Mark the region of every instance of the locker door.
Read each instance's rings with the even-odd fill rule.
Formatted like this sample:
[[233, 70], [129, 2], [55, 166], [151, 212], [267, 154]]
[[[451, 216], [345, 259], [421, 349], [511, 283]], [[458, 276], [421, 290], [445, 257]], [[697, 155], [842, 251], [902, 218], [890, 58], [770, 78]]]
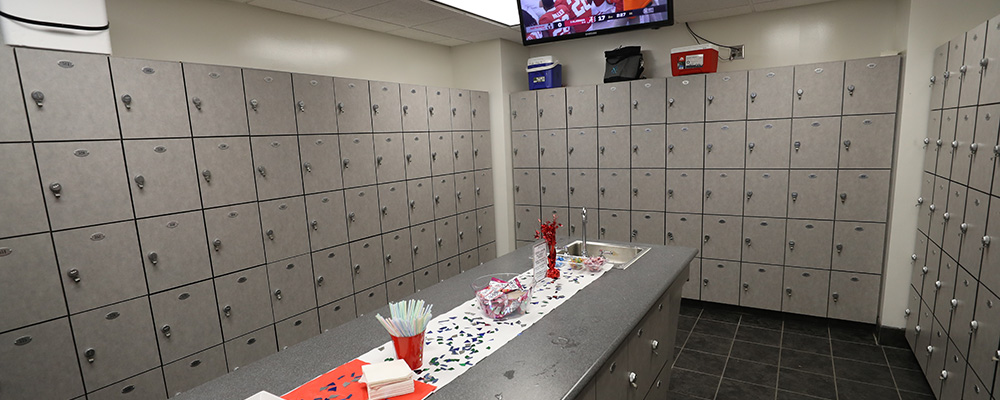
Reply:
[[420, 224], [434, 219], [434, 210], [432, 182], [431, 178], [407, 181], [407, 193], [410, 224]]
[[55, 255], [50, 236], [46, 233], [30, 236], [0, 240], [0, 253], [5, 254], [0, 260], [0, 302], [6, 305], [0, 312], [0, 331], [7, 331], [67, 314]]
[[942, 110], [942, 121], [940, 137], [937, 143], [938, 151], [936, 174], [949, 180], [951, 176], [952, 163], [957, 145], [956, 139], [956, 135], [958, 119], [958, 109]]
[[883, 170], [862, 171], [846, 172], [838, 176], [838, 193], [839, 201], [837, 207], [837, 218], [841, 220], [853, 220], [882, 222], [886, 220], [890, 176], [889, 171]]
[[928, 232], [928, 236], [939, 246], [943, 244], [945, 222], [943, 218], [944, 211], [947, 209], [947, 202], [949, 198], [949, 180], [939, 177], [934, 180], [934, 196], [928, 209], [931, 211], [930, 218], [930, 226]]
[[[430, 134], [431, 170], [434, 175], [440, 175], [453, 174], [455, 170], [453, 139], [453, 132], [435, 132]], [[533, 151], [537, 152], [537, 146]], [[537, 167], [537, 158], [535, 164]]]
[[917, 331], [919, 316], [919, 309], [921, 305], [920, 294], [911, 287], [909, 294], [910, 293], [908, 308], [904, 310], [904, 317], [905, 315], [907, 325], [905, 329], [905, 336], [911, 350], [916, 354], [919, 349], [917, 346], [917, 337], [919, 334]]
[[378, 199], [380, 210], [380, 214], [382, 231], [391, 231], [409, 226], [410, 222], [407, 201], [406, 185], [403, 181], [398, 183], [385, 184], [378, 186]]
[[744, 239], [742, 235], [743, 217], [704, 216], [704, 220], [702, 248], [704, 257], [709, 258], [729, 260], [740, 260]]
[[230, 372], [235, 371], [238, 369], [277, 352], [277, 341], [275, 332], [273, 327], [269, 326], [250, 333], [244, 336], [225, 343], [227, 364]]
[[574, 209], [584, 207], [595, 209], [598, 207], [599, 197], [598, 170], [594, 169], [590, 170], [574, 169], [569, 171], [569, 206]]
[[0, 142], [30, 141], [31, 137], [28, 129], [24, 101], [20, 96], [22, 92], [15, 59], [13, 49], [5, 49], [0, 55], [0, 77], [0, 93], [4, 93], [0, 100], [0, 134]]
[[666, 162], [667, 168], [704, 168], [705, 128], [704, 124], [691, 124], [689, 125], [667, 125], [667, 147]]
[[309, 252], [308, 232], [305, 205], [302, 197], [288, 198], [259, 203], [261, 220], [264, 236], [265, 255], [268, 262], [272, 262], [307, 253]]
[[[948, 341], [948, 332], [936, 319], [933, 323], [933, 333], [926, 351], [927, 364], [925, 373], [928, 382], [932, 382], [935, 377], [939, 379], [940, 373], [944, 367]], [[932, 384], [931, 387], [936, 398], [940, 396], [940, 384]]]
[[881, 276], [832, 271], [830, 278], [830, 297], [828, 315], [831, 318], [872, 324], [876, 322], [879, 310], [879, 296], [881, 285]]
[[494, 183], [492, 170], [482, 170], [475, 173], [475, 181], [476, 207], [480, 208], [486, 206], [494, 205]]
[[969, 364], [975, 371], [988, 373], [994, 370], [995, 363], [992, 359], [996, 354], [998, 341], [1000, 341], [1000, 324], [994, 317], [1000, 304], [1000, 300], [982, 284], [980, 284], [976, 303], [975, 316], [976, 328], [971, 330], [971, 343], [968, 360]]
[[537, 101], [536, 92], [529, 91], [519, 92], [510, 94], [511, 124], [511, 131], [538, 130], [537, 110], [538, 106]]
[[540, 169], [541, 204], [547, 206], [568, 207], [569, 203], [568, 184], [568, 170], [564, 169]]
[[897, 56], [884, 57], [847, 61], [844, 81], [845, 89], [843, 98], [844, 106], [844, 114], [860, 114], [893, 113], [897, 112], [897, 101], [898, 95], [901, 58]]
[[785, 259], [785, 264], [792, 266], [826, 269], [831, 268], [832, 247], [829, 245], [833, 242], [834, 224], [830, 221], [800, 220], [788, 220]]
[[515, 209], [515, 236], [516, 240], [534, 241], [535, 237], [535, 232], [538, 226], [538, 221], [541, 216], [541, 211], [539, 207], [533, 206], [517, 206]]
[[415, 284], [412, 275], [412, 273], [395, 280], [386, 283], [387, 299], [390, 302], [398, 302], [415, 293]]
[[749, 307], [769, 310], [780, 311], [782, 299], [782, 267], [756, 264], [742, 264], [742, 280], [739, 304], [744, 307]]
[[928, 238], [923, 234], [918, 232], [915, 242], [914, 248], [914, 252], [911, 256], [913, 268], [911, 270], [911, 285], [917, 291], [917, 295], [919, 296], [919, 292], [923, 287], [926, 271], [930, 271], [926, 267], [928, 244]]
[[963, 233], [961, 229], [964, 219], [964, 211], [966, 207], [968, 189], [958, 184], [952, 183], [950, 189], [948, 206], [945, 212], [942, 216], [944, 220], [944, 237], [942, 245], [945, 252], [957, 259], [962, 245]]
[[598, 126], [603, 127], [629, 125], [630, 121], [630, 84], [626, 82], [622, 83], [610, 83], [599, 85], [597, 87]]
[[702, 260], [700, 258], [696, 258], [691, 261], [688, 276], [682, 292], [682, 297], [689, 299], [698, 300], [700, 299], [701, 279], [701, 264]]
[[348, 234], [345, 228], [346, 220], [346, 210], [344, 200], [344, 193], [340, 191], [305, 196], [305, 202], [309, 229], [310, 245], [313, 250], [325, 249], [348, 241]]
[[376, 177], [374, 155], [374, 140], [373, 135], [359, 134], [354, 135], [343, 135], [339, 136], [341, 155], [341, 161], [344, 185], [346, 187], [353, 187], [374, 184], [376, 181]]
[[[19, 398], [72, 398], [85, 392], [73, 346], [73, 339], [68, 319], [64, 318], [1, 334], [0, 337], [0, 382], [5, 397]], [[46, 380], [52, 380], [43, 385], [37, 384]]]
[[381, 232], [379, 220], [379, 211], [377, 199], [377, 190], [375, 186], [360, 187], [362, 188], [349, 189], [344, 192], [347, 216], [347, 221], [348, 235], [351, 240], [356, 240], [372, 236]]
[[249, 129], [244, 91], [243, 77], [240, 68], [201, 64], [182, 63], [185, 85], [188, 98], [187, 104], [191, 122], [191, 128], [194, 136], [244, 136], [249, 134]]
[[599, 220], [600, 224], [599, 233], [599, 238], [605, 240], [628, 242], [630, 237], [630, 216], [628, 211], [606, 210], [602, 208], [599, 212]]
[[334, 77], [334, 82], [338, 127], [339, 133], [362, 133], [373, 132], [370, 104], [369, 82], [363, 80]]
[[790, 171], [788, 214], [788, 218], [829, 219], [833, 219], [834, 215], [837, 187], [837, 171], [804, 170], [802, 171]]
[[781, 219], [744, 218], [743, 227], [744, 244], [741, 258], [744, 262], [774, 264], [780, 265], [784, 263], [784, 254], [786, 222]]
[[132, 221], [114, 224], [92, 227], [54, 233], [53, 236], [62, 274], [63, 284], [70, 312], [75, 313], [142, 295], [146, 293], [141, 259], [136, 231]]
[[748, 84], [749, 97], [748, 112], [748, 119], [764, 119], [787, 118], [792, 116], [793, 97], [795, 90], [793, 89], [794, 67], [787, 67], [749, 71]]
[[473, 164], [475, 169], [479, 170], [492, 168], [492, 139], [489, 131], [473, 132]]
[[260, 232], [260, 215], [256, 204], [246, 204], [235, 206], [204, 211], [214, 275], [218, 276], [252, 266], [263, 264], [265, 260], [262, 236]]
[[746, 164], [747, 168], [788, 168], [790, 164], [791, 120], [779, 120], [751, 121], [747, 123], [747, 131]]
[[320, 324], [321, 328], [324, 333], [357, 317], [355, 300], [354, 296], [351, 296], [319, 308], [320, 320]]
[[628, 390], [629, 357], [628, 348], [623, 342], [615, 351], [598, 371], [596, 376], [592, 379], [595, 383], [596, 391], [598, 399], [624, 399]]
[[1000, 288], [1000, 256], [1000, 247], [991, 242], [1000, 238], [1000, 205], [995, 201], [991, 200], [991, 204], [989, 212], [989, 222], [986, 229], [986, 234], [978, 241], [982, 248], [984, 254], [979, 279], [990, 288]]
[[989, 196], [970, 189], [968, 194], [964, 216], [964, 221], [959, 227], [963, 237], [959, 261], [962, 266], [976, 277], [980, 276], [981, 257], [983, 253], [983, 247], [981, 239], [987, 234], [986, 229], [986, 223], [988, 214], [989, 200]]
[[522, 204], [533, 205], [540, 204], [539, 173], [538, 169], [515, 169], [513, 174], [514, 186], [514, 196], [515, 204]]
[[313, 272], [316, 288], [316, 296], [319, 304], [326, 304], [353, 294], [353, 273], [348, 244], [344, 244], [325, 250], [312, 253]]
[[842, 121], [842, 139], [839, 164], [840, 168], [881, 168], [888, 169], [892, 167], [892, 151], [894, 143], [895, 129], [895, 114], [886, 114], [888, 115], [844, 117]]
[[302, 174], [305, 193], [315, 193], [340, 189], [344, 186], [340, 163], [341, 157], [338, 137], [331, 135], [320, 135], [318, 136], [299, 136], [299, 145], [302, 161]]
[[782, 218], [786, 216], [787, 208], [789, 174], [788, 170], [747, 170], [745, 188], [746, 194], [745, 198], [744, 215], [753, 216], [775, 217]]
[[632, 170], [631, 210], [657, 211], [665, 211], [664, 206], [665, 178], [665, 170], [657, 169], [649, 170]]
[[438, 260], [436, 250], [434, 225], [431, 221], [422, 225], [414, 226], [410, 228], [410, 233], [412, 244], [413, 258], [414, 268], [417, 269], [425, 267], [434, 263]]
[[438, 259], [444, 259], [457, 256], [459, 252], [458, 241], [458, 229], [456, 216], [435, 221], [435, 227]]
[[[183, 76], [180, 63], [111, 57], [110, 64], [116, 99], [120, 102], [118, 117], [123, 138], [162, 137], [191, 137], [191, 126], [187, 115]], [[8, 120], [5, 124], [11, 124], [8, 134], [18, 133], [23, 123], [23, 113], [6, 115], [12, 119], [16, 115], [21, 118]]]
[[748, 71], [736, 71], [706, 76], [706, 121], [716, 121], [745, 120], [747, 116], [747, 87]]
[[746, 132], [746, 123], [740, 122], [711, 123], [705, 125], [705, 168], [743, 168], [745, 164]]
[[375, 237], [364, 240], [351, 243], [350, 248], [352, 266], [354, 273], [353, 279], [355, 291], [359, 292], [380, 284], [386, 280], [382, 246], [380, 237]]
[[155, 332], [159, 345], [160, 356], [163, 363], [169, 363], [215, 345], [221, 344], [223, 340], [216, 305], [215, 289], [210, 281], [200, 283], [157, 294], [150, 297]]
[[194, 144], [196, 156], [202, 200], [204, 207], [209, 207], [253, 201], [257, 199], [254, 177], [254, 167], [250, 149], [250, 141], [246, 138], [200, 138], [194, 140]]
[[[453, 152], [456, 172], [472, 171], [474, 168], [474, 159], [475, 155], [473, 141], [473, 132], [469, 131], [453, 132]], [[565, 153], [560, 151], [559, 153], [565, 158]], [[565, 160], [563, 160], [563, 165], [566, 165]], [[560, 150], [566, 146], [563, 146]]]
[[661, 79], [649, 79], [633, 81], [630, 83], [631, 97], [631, 123], [634, 125], [647, 124], [663, 124], [667, 122], [667, 111], [666, 104], [668, 80], [660, 78]]
[[996, 153], [990, 153], [997, 143], [997, 135], [1000, 130], [1000, 105], [979, 107], [976, 124], [975, 141], [969, 145], [972, 161], [970, 171], [969, 186], [983, 192], [990, 192], [992, 174]]
[[489, 93], [484, 91], [471, 91], [471, 108], [472, 130], [477, 131], [488, 131], [491, 129], [490, 110], [490, 104]]
[[387, 278], [394, 279], [413, 272], [412, 254], [412, 250], [409, 230], [404, 229], [395, 232], [387, 233], [382, 235], [382, 240], [385, 263], [386, 274]]
[[538, 129], [544, 130], [555, 129], [566, 129], [567, 116], [564, 112], [566, 109], [566, 88], [555, 88], [542, 90], [537, 92], [538, 110]]
[[794, 169], [817, 169], [836, 168], [838, 163], [841, 123], [841, 117], [832, 117], [828, 118], [802, 119], [792, 120], [792, 146], [790, 167]]
[[[982, 89], [979, 104], [988, 104], [1000, 102], [1000, 85], [1000, 69], [996, 68], [989, 68], [987, 67], [982, 68], [981, 85]], [[1000, 58], [1000, 19], [999, 16], [990, 20], [987, 29], [987, 39], [984, 58], [988, 59], [992, 62]]]
[[807, 117], [840, 115], [842, 110], [844, 82], [845, 65], [843, 61], [794, 66], [794, 75], [795, 98], [793, 105], [793, 116], [798, 117]]
[[427, 98], [426, 87], [415, 85], [400, 84], [402, 119], [403, 132], [425, 132], [429, 130], [427, 115]]
[[965, 375], [965, 389], [964, 394], [968, 400], [986, 400], [990, 398], [990, 393], [988, 388], [980, 379], [971, 367], [972, 366], [968, 366]]
[[539, 166], [543, 168], [565, 168], [568, 166], [567, 153], [565, 149], [567, 149], [567, 132], [564, 128], [555, 130], [541, 131], [538, 136], [539, 142]]
[[666, 173], [666, 197], [664, 203], [666, 211], [670, 212], [693, 213], [702, 213], [703, 185], [703, 176], [702, 171], [696, 170], [668, 170]]
[[[943, 376], [941, 391], [942, 398], [962, 398], [963, 394], [967, 364], [966, 359], [962, 356], [958, 354], [958, 349], [953, 342], [949, 342], [947, 356], [944, 367], [939, 378]], [[971, 393], [967, 398], [975, 397]]]
[[629, 168], [630, 156], [630, 133], [628, 128], [624, 127], [617, 127], [613, 128], [600, 128], [598, 134], [598, 156], [600, 168]]
[[688, 76], [668, 78], [667, 83], [668, 88], [667, 111], [668, 116], [667, 122], [671, 123], [694, 122], [704, 121], [706, 105], [704, 99], [706, 99], [706, 78], [702, 75], [694, 75]]
[[597, 87], [593, 85], [584, 86], [574, 87], [566, 90], [567, 108], [567, 124], [569, 128], [576, 128], [597, 127]]
[[49, 229], [47, 216], [40, 182], [36, 165], [35, 154], [31, 144], [0, 144], [0, 155], [5, 173], [0, 175], [0, 187], [3, 187], [5, 212], [0, 213], [0, 237], [5, 237], [45, 231]]
[[294, 106], [297, 125], [299, 134], [326, 134], [337, 133], [337, 113], [333, 112], [336, 108], [334, 83], [332, 77], [301, 74], [292, 74], [292, 82], [295, 102]]
[[166, 389], [161, 368], [157, 368], [140, 375], [89, 394], [88, 398], [95, 400], [111, 400], [122, 399], [126, 400], [141, 399], [147, 399], [166, 400]]
[[317, 307], [314, 287], [312, 283], [313, 277], [313, 268], [309, 253], [286, 260], [267, 264], [274, 319], [278, 321]]
[[70, 318], [84, 382], [87, 387], [99, 388], [124, 379], [155, 367], [159, 364], [154, 333], [150, 328], [153, 324], [148, 299], [141, 298], [75, 315]]
[[482, 246], [494, 241], [496, 236], [495, 229], [496, 224], [493, 207], [489, 207], [487, 208], [479, 209], [477, 212], [477, 228], [479, 245]]
[[962, 79], [961, 72], [961, 68], [964, 64], [964, 57], [966, 37], [966, 33], [962, 33], [950, 41], [947, 67], [944, 75], [946, 82], [944, 92], [944, 108], [953, 108], [958, 106], [960, 98], [959, 98]]
[[149, 291], [154, 293], [167, 289], [206, 279], [212, 276], [211, 262], [206, 242], [204, 219], [200, 211], [185, 213], [137, 221], [142, 252], [145, 261], [145, 274]]
[[701, 251], [701, 245], [703, 241], [702, 232], [702, 216], [695, 214], [676, 214], [668, 213], [666, 219], [666, 228], [667, 232], [666, 239], [666, 245], [672, 245], [692, 248]]
[[986, 47], [988, 22], [984, 22], [966, 33], [964, 61], [960, 70], [960, 76], [962, 81], [962, 85], [959, 102], [959, 107], [974, 106], [981, 103], [979, 101], [980, 95], [980, 85], [984, 68], [981, 63], [984, 57]]
[[16, 51], [27, 114], [31, 125], [33, 141], [98, 139], [119, 139], [114, 96], [107, 56], [21, 48]]
[[598, 168], [598, 133], [596, 128], [583, 128], [581, 129], [575, 129], [568, 132], [568, 160], [570, 168]]
[[295, 195], [299, 195], [303, 193], [301, 166], [298, 155], [299, 151], [297, 140], [293, 137], [259, 137], [251, 139], [256, 174], [255, 174], [259, 199], [264, 200]]
[[942, 111], [937, 111], [931, 111], [928, 123], [928, 135], [924, 140], [924, 161], [923, 166], [925, 171], [935, 173], [938, 154], [941, 147], [937, 145], [941, 130], [941, 123]]
[[650, 125], [646, 126], [633, 126], [631, 131], [632, 151], [631, 155], [632, 159], [631, 166], [634, 168], [665, 168], [666, 133], [664, 125]]
[[951, 180], [964, 185], [968, 185], [972, 158], [972, 151], [971, 146], [974, 142], [974, 136], [976, 128], [976, 114], [977, 110], [972, 107], [959, 109], [959, 115], [956, 133], [955, 141], [952, 142], [954, 159], [951, 174]]
[[448, 131], [452, 130], [451, 119], [452, 116], [450, 102], [450, 93], [449, 89], [445, 88], [427, 87], [427, 102], [428, 118], [430, 131], [435, 132]]
[[650, 244], [663, 245], [665, 242], [664, 238], [665, 234], [665, 215], [661, 212], [640, 212], [634, 211], [631, 215], [631, 242]]
[[739, 304], [740, 296], [740, 264], [736, 262], [713, 260], [704, 259], [702, 264], [701, 277], [701, 299], [704, 301], [734, 305]]
[[470, 211], [457, 216], [458, 242], [459, 252], [462, 253], [475, 249], [478, 245], [477, 223], [476, 219], [477, 213], [474, 211]]
[[376, 163], [376, 176], [379, 183], [398, 181], [406, 179], [406, 167], [403, 137], [401, 133], [373, 134], [374, 147]]
[[297, 132], [295, 117], [295, 104], [292, 92], [291, 73], [248, 69], [243, 69], [243, 76], [250, 129], [250, 135], [292, 134]]
[[930, 78], [931, 92], [931, 109], [937, 110], [942, 108], [945, 89], [948, 79], [944, 77], [948, 67], [948, 63], [949, 43], [945, 43], [938, 47], [934, 52], [933, 73]]
[[[936, 293], [935, 284], [938, 279], [942, 257], [941, 250], [937, 245], [930, 241], [927, 254], [926, 269], [923, 286], [921, 289], [921, 293], [925, 296], [924, 301], [933, 305]], [[933, 306], [929, 308], [933, 311]]]
[[835, 222], [834, 234], [834, 248], [832, 269], [837, 270], [878, 274], [882, 272], [886, 228], [884, 224], [839, 222]]
[[965, 269], [959, 268], [955, 286], [956, 287], [954, 298], [956, 301], [953, 313], [953, 317], [952, 325], [954, 334], [950, 337], [959, 348], [959, 350], [963, 357], [967, 356], [970, 342], [971, 327], [971, 323], [974, 319], [974, 309], [976, 302], [976, 291], [978, 287], [978, 283], [974, 276], [969, 274]]
[[743, 201], [744, 195], [742, 182], [744, 181], [744, 170], [705, 170], [704, 187], [704, 212], [710, 214], [743, 215]]
[[480, 247], [479, 250], [480, 263], [485, 263], [493, 260], [497, 258], [495, 247], [495, 243], [491, 243]]
[[407, 179], [411, 179], [427, 177], [431, 175], [430, 142], [428, 133], [404, 133], [405, 170]]
[[201, 206], [199, 194], [193, 147], [190, 139], [160, 140], [124, 141], [125, 156], [132, 187], [132, 200], [137, 218], [197, 209]]
[[414, 272], [414, 286], [416, 291], [420, 291], [440, 282], [438, 272], [438, 266], [435, 264]]
[[[440, 218], [457, 214], [457, 205], [454, 175], [447, 175], [433, 178], [432, 186], [434, 197], [434, 212], [435, 218]], [[538, 192], [537, 178], [536, 177], [534, 187], [535, 197], [535, 202], [531, 204], [537, 204]]]
[[314, 309], [302, 314], [298, 315], [276, 324], [275, 329], [279, 351], [283, 351], [320, 333], [320, 329], [318, 315], [317, 311]]
[[402, 132], [401, 100], [400, 85], [396, 83], [372, 81], [369, 84], [371, 106], [370, 106], [373, 129], [374, 132]]
[[133, 218], [126, 178], [122, 150], [118, 142], [77, 142], [75, 143], [54, 143], [36, 144], [35, 148], [51, 226], [55, 230], [128, 219]]
[[828, 292], [830, 277], [830, 271], [786, 267], [784, 271], [784, 278], [785, 294], [782, 304], [782, 311], [798, 314], [802, 314], [825, 317], [827, 313], [827, 297], [817, 294]]
[[459, 261], [460, 267], [461, 272], [465, 272], [474, 268], [480, 265], [478, 251], [474, 249], [473, 250], [462, 254]]
[[603, 209], [629, 210], [631, 193], [630, 188], [630, 170], [622, 169], [603, 169], [599, 171], [599, 207]]

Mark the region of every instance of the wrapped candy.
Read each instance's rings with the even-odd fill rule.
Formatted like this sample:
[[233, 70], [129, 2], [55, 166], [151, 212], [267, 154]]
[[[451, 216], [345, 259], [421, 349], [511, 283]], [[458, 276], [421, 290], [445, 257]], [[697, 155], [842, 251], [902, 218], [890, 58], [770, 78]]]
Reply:
[[509, 281], [504, 281], [496, 278], [492, 278], [487, 286], [475, 293], [477, 300], [482, 310], [488, 317], [499, 320], [511, 315], [519, 311], [526, 311], [528, 305], [530, 300], [530, 294], [531, 288], [522, 284], [519, 279], [515, 278]]

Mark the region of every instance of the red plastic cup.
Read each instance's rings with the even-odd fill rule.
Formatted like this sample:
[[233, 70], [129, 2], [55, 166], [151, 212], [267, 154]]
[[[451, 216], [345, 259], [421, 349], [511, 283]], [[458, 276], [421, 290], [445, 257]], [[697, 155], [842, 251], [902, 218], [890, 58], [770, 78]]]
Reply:
[[412, 370], [418, 369], [422, 366], [423, 360], [422, 361], [424, 346], [424, 332], [417, 335], [408, 337], [401, 337], [391, 336], [395, 351], [398, 359], [404, 360]]

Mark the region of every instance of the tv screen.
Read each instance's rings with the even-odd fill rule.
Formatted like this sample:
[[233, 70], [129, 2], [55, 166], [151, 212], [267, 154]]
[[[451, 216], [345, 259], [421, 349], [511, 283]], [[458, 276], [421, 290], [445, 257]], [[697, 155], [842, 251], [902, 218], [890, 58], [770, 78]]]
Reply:
[[673, 10], [673, 0], [518, 0], [520, 11], [522, 38], [525, 45], [535, 44], [628, 30], [673, 25], [674, 21]]

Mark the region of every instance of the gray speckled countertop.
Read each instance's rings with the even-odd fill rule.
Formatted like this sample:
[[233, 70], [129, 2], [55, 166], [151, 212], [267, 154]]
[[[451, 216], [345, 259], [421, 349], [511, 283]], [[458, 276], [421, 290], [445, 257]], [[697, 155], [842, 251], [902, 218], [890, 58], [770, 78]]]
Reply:
[[[495, 399], [498, 393], [509, 399], [572, 399], [588, 383], [595, 372], [625, 339], [632, 327], [638, 324], [647, 311], [676, 279], [685, 279], [688, 266], [697, 250], [682, 247], [650, 246], [651, 250], [625, 270], [611, 270], [460, 377], [430, 396], [434, 400], [459, 399]], [[375, 313], [389, 314], [386, 306], [360, 318], [186, 392], [175, 399], [242, 400], [262, 390], [279, 396], [387, 342], [390, 337], [373, 317]], [[414, 294], [411, 298], [422, 299], [435, 305], [435, 310], [449, 310], [472, 298], [470, 283], [475, 277], [500, 272], [523, 272], [531, 268], [529, 260], [531, 249], [527, 246]], [[568, 344], [562, 340], [553, 342], [557, 337], [568, 338]]]

